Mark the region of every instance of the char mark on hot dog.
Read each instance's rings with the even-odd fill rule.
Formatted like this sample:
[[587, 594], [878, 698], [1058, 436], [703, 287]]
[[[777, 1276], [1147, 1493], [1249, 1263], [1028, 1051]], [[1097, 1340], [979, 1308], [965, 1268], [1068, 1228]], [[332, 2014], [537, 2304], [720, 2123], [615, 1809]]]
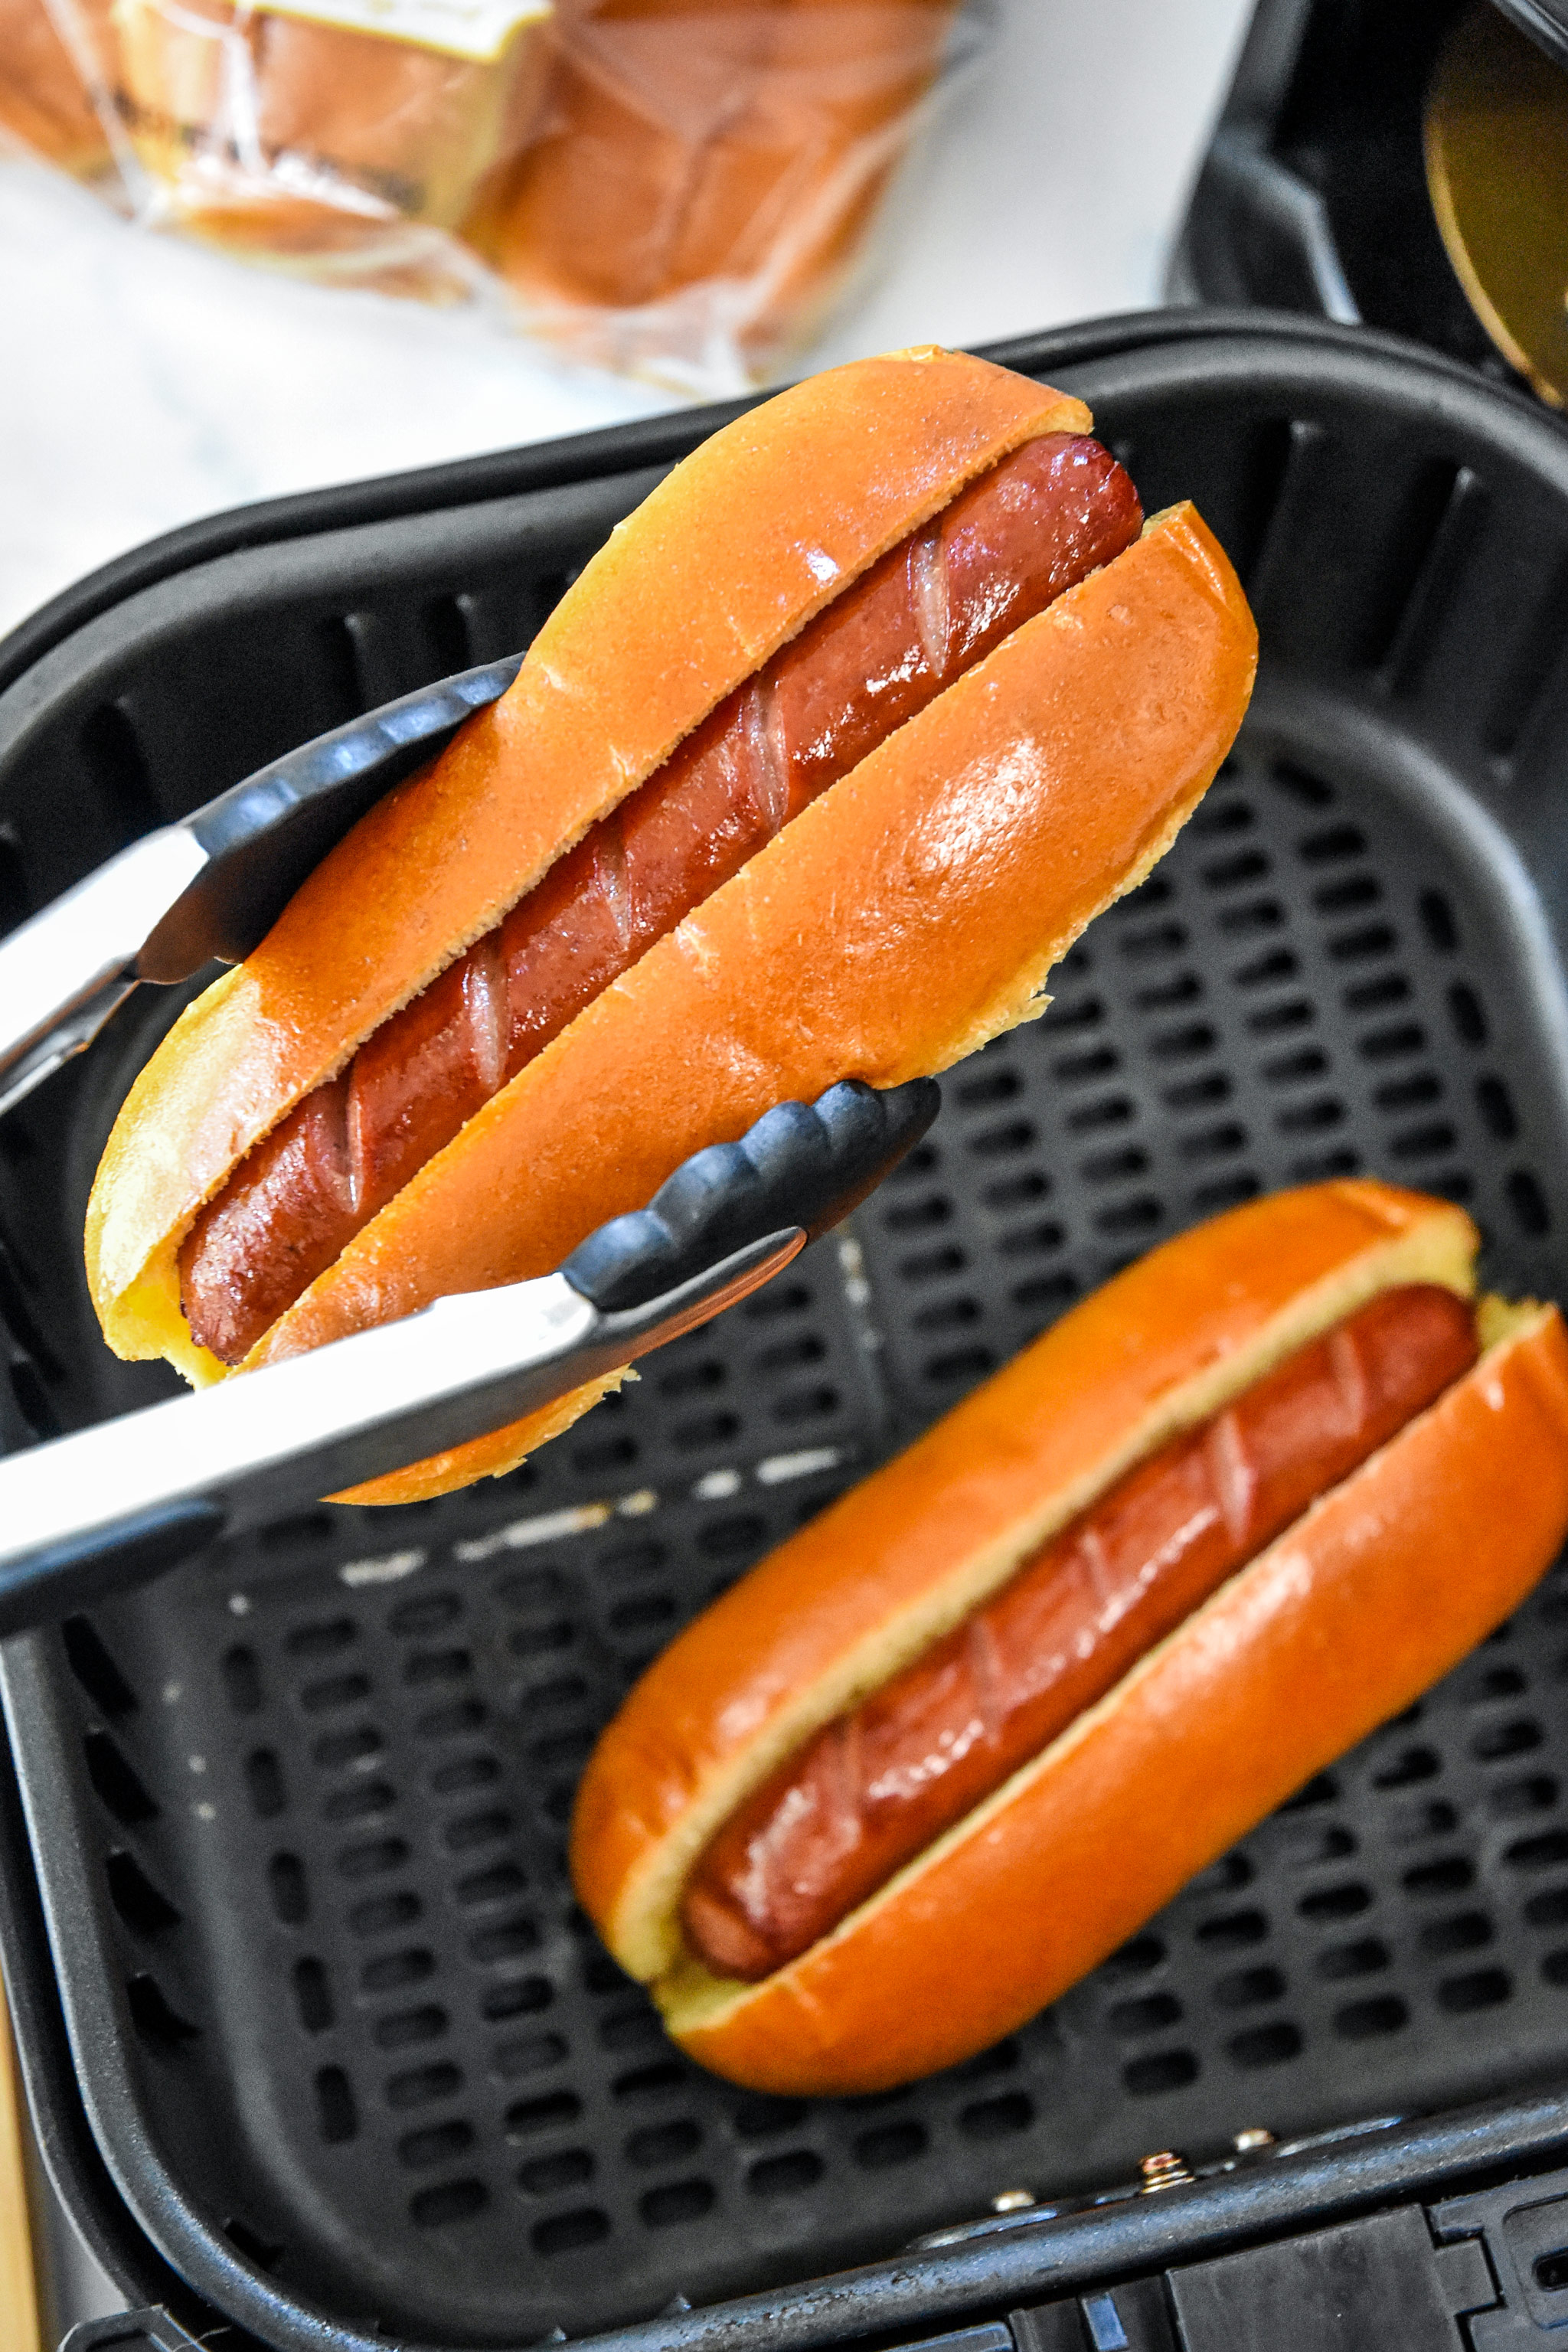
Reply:
[[710, 1844], [688, 1884], [680, 1915], [688, 1944], [718, 1975], [755, 1982], [800, 1955], [1061, 1733], [1228, 1579], [1431, 1403], [1477, 1360], [1473, 1308], [1451, 1290], [1426, 1283], [1390, 1289], [1292, 1356], [1217, 1414], [1145, 1459], [1026, 1562], [995, 1596], [881, 1689], [824, 1727], [742, 1805]]
[[197, 1219], [180, 1253], [181, 1306], [195, 1338], [226, 1363], [237, 1363], [371, 1220], [489, 1100], [616, 979], [735, 873], [811, 802], [1034, 614], [1132, 542], [1143, 520], [1135, 491], [1121, 467], [1090, 437], [1056, 433], [1029, 442], [983, 476], [833, 601], [761, 671], [721, 703], [652, 777], [584, 836], [500, 923], [361, 1045], [345, 1070], [306, 1097], [252, 1150]]

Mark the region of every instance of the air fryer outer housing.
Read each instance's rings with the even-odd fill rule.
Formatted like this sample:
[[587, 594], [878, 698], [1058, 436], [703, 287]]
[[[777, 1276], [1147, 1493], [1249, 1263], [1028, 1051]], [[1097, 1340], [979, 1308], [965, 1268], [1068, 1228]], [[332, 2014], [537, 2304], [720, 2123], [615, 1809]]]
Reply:
[[[649, 1363], [644, 1381], [510, 1478], [409, 1510], [309, 1512], [0, 1656], [13, 1769], [0, 1780], [0, 1916], [23, 2063], [49, 2169], [102, 2262], [145, 2315], [113, 2336], [331, 2352], [591, 2337], [630, 2352], [772, 2352], [954, 2336], [951, 2352], [1331, 2344], [1347, 2305], [1370, 2340], [1493, 2343], [1567, 2317], [1568, 2065], [1568, 1585], [1557, 1576], [1435, 1694], [1310, 1786], [1053, 2011], [962, 2069], [879, 2099], [804, 2104], [746, 2097], [676, 2053], [570, 1901], [561, 1849], [576, 1773], [597, 1728], [647, 1658], [768, 1546], [918, 1431], [1133, 1252], [1261, 1188], [1365, 1169], [1464, 1199], [1484, 1228], [1487, 1278], [1515, 1293], [1563, 1294], [1568, 1261], [1568, 886], [1562, 856], [1568, 436], [1534, 404], [1391, 340], [1258, 314], [1182, 312], [1110, 321], [1009, 346], [995, 356], [1083, 394], [1152, 507], [1190, 493], [1242, 570], [1263, 634], [1258, 697], [1234, 758], [1168, 860], [1063, 962], [1049, 1013], [948, 1076], [942, 1119], [903, 1171], [768, 1293]], [[726, 412], [708, 412], [248, 511], [175, 535], [86, 583], [0, 649], [0, 873], [15, 919], [151, 824], [363, 707], [521, 643], [619, 516]], [[114, 1106], [178, 999], [149, 991], [0, 1129], [6, 1443], [127, 1408], [170, 1381], [103, 1350], [79, 1271], [81, 1205]], [[1199, 2178], [1142, 2196], [1140, 2158], [1166, 2148]]]
[[1555, 62], [1568, 70], [1568, 6], [1563, 0], [1493, 0], [1504, 15], [1520, 26]]
[[[1427, 194], [1423, 151], [1423, 106], [1431, 74], [1447, 31], [1469, 0], [1258, 0], [1220, 120], [1205, 159], [1168, 274], [1173, 299], [1270, 307], [1398, 332], [1474, 366], [1498, 383], [1525, 389], [1477, 320], [1444, 248]], [[1495, 0], [1501, 10], [1568, 71], [1568, 0]]]

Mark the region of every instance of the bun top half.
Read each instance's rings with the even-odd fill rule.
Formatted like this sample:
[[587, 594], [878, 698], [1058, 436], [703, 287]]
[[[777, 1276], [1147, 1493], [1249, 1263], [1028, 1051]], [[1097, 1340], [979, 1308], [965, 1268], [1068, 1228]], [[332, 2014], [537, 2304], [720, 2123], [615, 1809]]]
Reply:
[[374, 807], [303, 885], [258, 949], [188, 1007], [135, 1082], [111, 1136], [89, 1201], [85, 1245], [89, 1286], [109, 1343], [128, 1357], [164, 1353], [195, 1381], [220, 1378], [224, 1368], [195, 1344], [179, 1309], [175, 1255], [195, 1217], [247, 1153], [310, 1091], [340, 1070], [367, 1036], [504, 914], [585, 831], [650, 775], [707, 714], [889, 549], [950, 501], [967, 482], [1034, 436], [1090, 428], [1083, 404], [984, 361], [936, 349], [852, 362], [779, 394], [713, 436], [662, 481], [590, 562], [536, 637], [508, 694], [466, 725], [447, 751]]

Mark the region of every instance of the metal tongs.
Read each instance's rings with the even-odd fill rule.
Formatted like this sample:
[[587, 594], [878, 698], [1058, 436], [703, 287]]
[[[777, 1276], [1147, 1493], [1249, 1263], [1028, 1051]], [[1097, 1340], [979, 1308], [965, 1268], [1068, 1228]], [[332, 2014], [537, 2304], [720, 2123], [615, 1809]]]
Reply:
[[0, 1460], [0, 1636], [44, 1622], [144, 1581], [224, 1536], [237, 1534], [307, 1503], [501, 1427], [693, 1328], [760, 1286], [864, 1197], [928, 1129], [941, 1103], [936, 1082], [924, 1078], [885, 1092], [846, 1081], [810, 1105], [788, 1102], [770, 1109], [738, 1143], [710, 1146], [679, 1167], [646, 1207], [603, 1224], [551, 1276], [441, 1299], [424, 1310], [199, 1392], [147, 1408]]
[[517, 674], [521, 656], [474, 668], [389, 704], [278, 760], [183, 819], [142, 836], [0, 942], [0, 1116], [91, 1040], [140, 981], [171, 983], [192, 978], [213, 960], [237, 962], [257, 946], [309, 873], [381, 796], [443, 748], [465, 719], [500, 697]]
[[[761, 1286], [868, 1193], [928, 1129], [941, 1103], [933, 1080], [882, 1091], [847, 1081], [810, 1104], [784, 1103], [768, 1111], [739, 1143], [712, 1146], [684, 1162], [646, 1206], [601, 1226], [550, 1276], [458, 1297], [291, 1360], [0, 1460], [0, 1636], [50, 1620], [146, 1580], [215, 1541], [510, 1423], [694, 1328]], [[468, 715], [500, 696], [519, 667], [513, 659], [471, 671], [373, 713], [275, 763], [185, 819], [142, 838], [0, 944], [0, 1113], [90, 1042], [138, 981], [188, 979], [215, 957], [234, 961], [256, 945], [310, 869], [383, 793], [438, 750]]]

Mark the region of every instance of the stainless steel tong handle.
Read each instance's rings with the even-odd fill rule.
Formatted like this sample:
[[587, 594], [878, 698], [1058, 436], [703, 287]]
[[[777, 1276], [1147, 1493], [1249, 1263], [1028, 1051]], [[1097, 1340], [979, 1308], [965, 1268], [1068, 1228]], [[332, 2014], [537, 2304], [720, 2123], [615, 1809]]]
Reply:
[[883, 1092], [852, 1080], [831, 1087], [815, 1102], [775, 1105], [737, 1142], [708, 1146], [680, 1165], [644, 1208], [616, 1217], [587, 1236], [556, 1273], [532, 1281], [445, 1298], [408, 1318], [0, 1461], [0, 1635], [57, 1616], [141, 1581], [226, 1536], [503, 1426], [707, 1320], [777, 1273], [807, 1240], [840, 1220], [926, 1132], [941, 1103], [937, 1085], [922, 1078]]
[[606, 1312], [560, 1273], [502, 1288], [447, 1297], [398, 1322], [342, 1339], [303, 1356], [124, 1416], [9, 1458], [0, 1473], [0, 1633], [133, 1584], [218, 1538], [511, 1423], [678, 1336], [748, 1295], [789, 1262], [806, 1238], [798, 1227], [763, 1236], [645, 1305]]
[[184, 826], [170, 826], [145, 837], [110, 861], [0, 942], [0, 1115], [13, 1107], [96, 1035], [138, 981], [137, 959], [149, 934], [209, 863], [205, 850]]

